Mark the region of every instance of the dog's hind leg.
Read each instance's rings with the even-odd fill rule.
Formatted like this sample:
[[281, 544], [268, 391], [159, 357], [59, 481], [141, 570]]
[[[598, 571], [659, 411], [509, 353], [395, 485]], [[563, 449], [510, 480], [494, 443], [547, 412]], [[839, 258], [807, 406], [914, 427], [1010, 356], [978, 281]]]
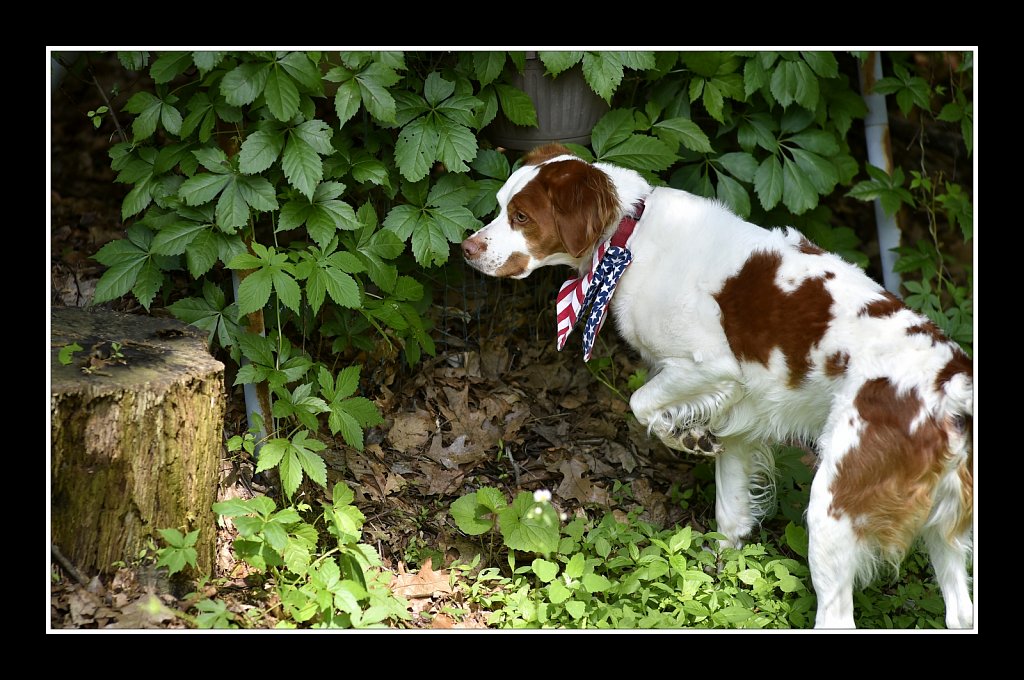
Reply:
[[946, 607], [945, 623], [948, 629], [973, 628], [973, 607], [968, 585], [968, 576], [966, 566], [970, 543], [970, 537], [966, 535], [950, 540], [938, 527], [926, 529], [924, 536], [924, 540], [933, 564]]
[[809, 561], [812, 582], [817, 598], [816, 628], [854, 628], [853, 603], [853, 590], [859, 566], [864, 559], [870, 559], [868, 551], [857, 535], [848, 517], [844, 516], [836, 517], [829, 513], [832, 496], [827, 479], [819, 472], [812, 485], [807, 517], [809, 536]]

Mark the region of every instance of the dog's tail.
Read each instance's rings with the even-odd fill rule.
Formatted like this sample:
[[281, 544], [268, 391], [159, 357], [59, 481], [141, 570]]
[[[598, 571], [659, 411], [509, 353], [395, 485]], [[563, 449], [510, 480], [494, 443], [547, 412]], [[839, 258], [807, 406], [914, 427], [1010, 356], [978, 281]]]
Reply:
[[967, 542], [973, 521], [973, 495], [974, 483], [973, 474], [974, 454], [973, 437], [974, 397], [973, 379], [969, 366], [951, 376], [940, 386], [941, 394], [939, 418], [947, 437], [947, 456], [945, 470], [939, 483], [933, 508], [928, 524], [941, 529], [948, 542]]

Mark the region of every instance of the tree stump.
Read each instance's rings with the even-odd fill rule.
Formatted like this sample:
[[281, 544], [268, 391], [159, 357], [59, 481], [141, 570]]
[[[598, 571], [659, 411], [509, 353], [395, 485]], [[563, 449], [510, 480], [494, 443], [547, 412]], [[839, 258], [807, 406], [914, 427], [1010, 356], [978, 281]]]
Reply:
[[[98, 309], [52, 308], [51, 319], [51, 539], [79, 569], [110, 572], [115, 561], [131, 561], [153, 536], [159, 546], [158, 528], [198, 529], [197, 560], [200, 571], [212, 571], [215, 549], [215, 520], [211, 508], [216, 499], [225, 406], [223, 364], [210, 356], [203, 335], [175, 320], [128, 315]], [[75, 342], [84, 349], [74, 354], [70, 366], [58, 361], [60, 348]], [[112, 350], [112, 342], [120, 343], [121, 359]]]

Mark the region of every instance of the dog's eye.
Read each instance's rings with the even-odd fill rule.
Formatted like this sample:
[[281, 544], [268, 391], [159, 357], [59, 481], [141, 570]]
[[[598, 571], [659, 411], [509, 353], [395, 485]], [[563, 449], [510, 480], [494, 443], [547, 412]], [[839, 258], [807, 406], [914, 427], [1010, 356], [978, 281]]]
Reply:
[[518, 223], [525, 223], [528, 219], [525, 213], [521, 212], [522, 211], [517, 211], [513, 216], [514, 221]]

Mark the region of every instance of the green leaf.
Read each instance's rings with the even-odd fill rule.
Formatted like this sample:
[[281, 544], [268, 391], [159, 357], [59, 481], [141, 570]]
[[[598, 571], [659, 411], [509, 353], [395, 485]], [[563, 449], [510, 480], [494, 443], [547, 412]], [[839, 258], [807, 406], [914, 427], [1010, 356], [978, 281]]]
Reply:
[[840, 152], [840, 148], [835, 136], [831, 133], [819, 130], [808, 130], [789, 136], [788, 141], [799, 146], [808, 151], [825, 156], [832, 156]]
[[549, 584], [546, 589], [549, 601], [553, 604], [560, 604], [570, 598], [573, 592], [565, 586], [559, 581], [554, 581]]
[[476, 492], [461, 497], [451, 503], [449, 511], [458, 528], [468, 535], [473, 536], [483, 534], [493, 528], [494, 524], [490, 509], [478, 502]]
[[162, 255], [178, 255], [184, 252], [186, 248], [196, 237], [200, 233], [208, 230], [210, 225], [187, 221], [180, 221], [160, 230], [154, 238], [151, 248], [151, 252]]
[[784, 180], [781, 164], [776, 156], [769, 156], [762, 161], [756, 173], [754, 180], [755, 190], [762, 206], [766, 210], [770, 210], [776, 206], [782, 197]]
[[834, 164], [818, 155], [801, 149], [791, 149], [795, 163], [808, 177], [815, 191], [819, 194], [824, 195], [832, 192], [838, 182], [838, 176]]
[[720, 88], [716, 80], [709, 80], [704, 84], [702, 100], [705, 108], [714, 119], [722, 123], [725, 122], [723, 111], [724, 107], [724, 99]]
[[340, 306], [357, 309], [361, 307], [361, 299], [358, 286], [350, 275], [333, 268], [324, 269], [326, 279], [325, 284], [330, 297]]
[[781, 577], [779, 583], [779, 588], [785, 593], [797, 592], [806, 588], [801, 581], [796, 576], [790, 575], [786, 575]]
[[720, 155], [715, 160], [722, 165], [722, 167], [738, 180], [745, 182], [753, 183], [758, 167], [757, 161], [752, 154], [741, 152], [733, 152]]
[[824, 78], [834, 78], [838, 76], [838, 64], [836, 58], [831, 52], [823, 51], [805, 51], [800, 54], [806, 62], [817, 75]]
[[789, 522], [785, 529], [786, 542], [790, 549], [802, 557], [807, 557], [808, 553], [808, 531], [802, 526]]
[[[557, 549], [559, 540], [558, 519], [550, 504], [535, 504], [531, 492], [522, 492], [514, 499], [513, 504], [502, 509], [498, 513], [502, 535], [507, 547], [528, 552], [551, 553]], [[534, 512], [539, 508], [541, 513]]]
[[150, 69], [150, 75], [156, 84], [162, 84], [171, 81], [173, 78], [187, 70], [192, 63], [192, 55], [188, 52], [164, 52], [154, 61]]
[[426, 117], [421, 117], [413, 121], [404, 127], [400, 133], [395, 148], [395, 160], [402, 175], [411, 181], [415, 182], [427, 176], [431, 163], [434, 159], [434, 154], [438, 141], [437, 131], [427, 121]]
[[384, 123], [395, 123], [397, 106], [395, 99], [386, 88], [397, 83], [399, 78], [390, 67], [378, 62], [373, 62], [356, 77], [363, 103], [372, 116]]
[[237, 301], [239, 313], [245, 315], [263, 308], [268, 302], [273, 284], [273, 275], [268, 269], [257, 269], [244, 279], [239, 286]]
[[223, 60], [225, 53], [221, 51], [195, 51], [191, 53], [193, 61], [200, 72], [204, 75], [212, 70]]
[[580, 62], [584, 54], [582, 51], [539, 51], [538, 56], [549, 74], [556, 76], [562, 72], [571, 68]]
[[632, 135], [630, 138], [610, 149], [600, 156], [601, 161], [639, 170], [661, 171], [667, 168], [677, 160], [677, 156], [661, 141], [652, 137], [637, 135]]
[[492, 512], [496, 512], [501, 509], [507, 506], [505, 497], [502, 491], [493, 487], [482, 487], [476, 491], [477, 501]]
[[580, 619], [585, 615], [586, 609], [586, 605], [584, 602], [576, 600], [572, 600], [565, 602], [564, 606], [567, 612], [576, 620]]
[[466, 172], [470, 168], [465, 164], [476, 156], [477, 148], [476, 136], [465, 126], [440, 118], [435, 126], [437, 138], [435, 155], [436, 159], [442, 162], [450, 172]]
[[305, 89], [317, 93], [321, 93], [320, 73], [316, 64], [306, 52], [291, 52], [278, 60], [278, 64], [296, 81]]
[[[299, 287], [294, 278], [282, 271], [274, 271], [272, 274], [273, 287], [282, 303], [294, 312], [299, 313], [301, 297], [301, 292]], [[251, 274], [247, 279], [252, 278]]]
[[819, 88], [817, 78], [811, 70], [805, 63], [798, 61], [783, 61], [776, 67], [771, 80], [771, 93], [784, 108], [795, 102], [812, 111], [817, 107]]
[[632, 135], [634, 128], [634, 119], [632, 109], [613, 109], [606, 113], [595, 125], [591, 134], [592, 146], [598, 157], [602, 157], [608, 150], [626, 140]]
[[611, 581], [602, 575], [591, 573], [582, 575], [581, 581], [584, 588], [591, 593], [607, 591], [612, 585]]
[[768, 73], [759, 58], [755, 56], [748, 59], [744, 65], [744, 94], [747, 99], [753, 94], [769, 83]]
[[283, 489], [288, 497], [292, 497], [300, 484], [302, 479], [302, 468], [296, 452], [294, 448], [291, 448], [282, 459], [279, 467], [279, 471]]
[[717, 197], [733, 210], [737, 215], [743, 218], [749, 218], [751, 208], [749, 196], [746, 189], [736, 181], [727, 175], [719, 174], [718, 176]]
[[711, 153], [712, 149], [707, 135], [691, 120], [685, 118], [678, 117], [656, 123], [653, 127], [653, 131], [662, 139], [673, 143], [677, 146], [681, 144], [690, 150], [700, 153]]
[[270, 167], [279, 157], [284, 146], [284, 136], [280, 131], [262, 130], [250, 134], [242, 144], [239, 155], [239, 170], [246, 174], [257, 174]]
[[238, 176], [229, 175], [229, 181], [225, 186], [217, 203], [215, 214], [218, 226], [226, 232], [230, 233], [247, 223], [249, 216], [248, 204], [239, 186]]
[[271, 67], [269, 63], [244, 62], [226, 74], [221, 81], [220, 89], [222, 95], [231, 106], [242, 106], [251, 104], [263, 91], [266, 86], [270, 73]]
[[818, 202], [818, 195], [810, 178], [805, 171], [796, 164], [788, 159], [784, 159], [783, 166], [783, 202], [790, 211], [797, 215], [801, 214], [815, 207]]
[[249, 206], [258, 211], [269, 211], [276, 210], [278, 206], [274, 188], [266, 178], [258, 176], [238, 176], [235, 183], [241, 196]]
[[588, 52], [583, 55], [583, 70], [585, 79], [593, 91], [610, 103], [611, 97], [618, 88], [623, 78], [623, 67], [619, 57], [616, 53], [602, 52]]
[[340, 432], [347, 443], [358, 450], [363, 450], [363, 431], [354, 417], [340, 408], [333, 408], [328, 418], [328, 424], [333, 435]]
[[401, 204], [394, 207], [385, 218], [383, 225], [384, 229], [392, 231], [397, 237], [403, 241], [407, 240], [416, 228], [418, 224], [423, 218], [421, 209], [411, 205]]
[[[287, 439], [279, 438], [275, 438], [267, 441], [260, 450], [256, 472], [260, 472], [271, 469], [279, 465], [284, 456], [292, 446]], [[216, 509], [215, 503], [215, 510], [221, 514], [228, 514]], [[252, 512], [255, 510], [247, 510], [247, 512]]]
[[147, 179], [134, 187], [126, 196], [122, 204], [122, 220], [139, 213], [147, 207], [152, 201], [152, 181]]
[[534, 127], [538, 125], [536, 110], [532, 100], [526, 93], [513, 86], [497, 82], [494, 87], [503, 112], [510, 122], [516, 125]]
[[66, 345], [59, 350], [58, 359], [61, 365], [69, 365], [72, 361], [72, 355], [76, 352], [80, 351], [84, 348], [77, 343], [70, 343], [72, 344]]
[[322, 161], [314, 148], [300, 137], [293, 134], [288, 141], [283, 154], [282, 168], [289, 183], [309, 199], [311, 199], [316, 186], [322, 178], [323, 172]]
[[336, 93], [334, 103], [340, 126], [344, 126], [345, 123], [355, 116], [359, 109], [361, 101], [361, 97], [359, 85], [353, 78], [340, 84]]
[[448, 240], [438, 221], [431, 218], [419, 220], [413, 232], [411, 245], [413, 254], [419, 264], [426, 267], [443, 264], [447, 261], [449, 254]]
[[533, 571], [542, 582], [549, 583], [557, 576], [558, 570], [558, 565], [554, 563], [540, 558], [538, 558], [532, 561], [531, 567]]
[[500, 51], [484, 51], [473, 53], [473, 60], [474, 72], [481, 86], [484, 86], [496, 79], [502, 72], [506, 58], [505, 53]]
[[306, 431], [302, 431], [294, 438], [292, 443], [297, 455], [302, 469], [311, 480], [317, 484], [326, 488], [327, 481], [326, 472], [326, 465], [323, 459], [313, 451], [311, 450], [313, 443], [322, 444], [313, 440], [305, 440]]
[[453, 94], [455, 90], [455, 83], [444, 79], [440, 74], [435, 71], [430, 73], [424, 81], [424, 97], [430, 105], [435, 106]]
[[151, 94], [143, 91], [136, 94], [125, 104], [125, 110], [138, 114], [132, 126], [134, 141], [138, 142], [152, 136], [156, 129], [161, 113], [163, 102]]
[[184, 200], [187, 205], [196, 206], [204, 204], [210, 201], [232, 181], [233, 176], [225, 174], [217, 174], [201, 173], [185, 181], [179, 188], [178, 195]]
[[508, 178], [510, 171], [508, 160], [505, 155], [495, 150], [489, 149], [484, 149], [479, 152], [471, 165], [474, 170], [484, 176], [500, 180], [504, 180]]
[[168, 103], [164, 103], [160, 110], [160, 121], [165, 130], [171, 134], [176, 136], [180, 135], [182, 123], [182, 117], [180, 112], [175, 107]]

